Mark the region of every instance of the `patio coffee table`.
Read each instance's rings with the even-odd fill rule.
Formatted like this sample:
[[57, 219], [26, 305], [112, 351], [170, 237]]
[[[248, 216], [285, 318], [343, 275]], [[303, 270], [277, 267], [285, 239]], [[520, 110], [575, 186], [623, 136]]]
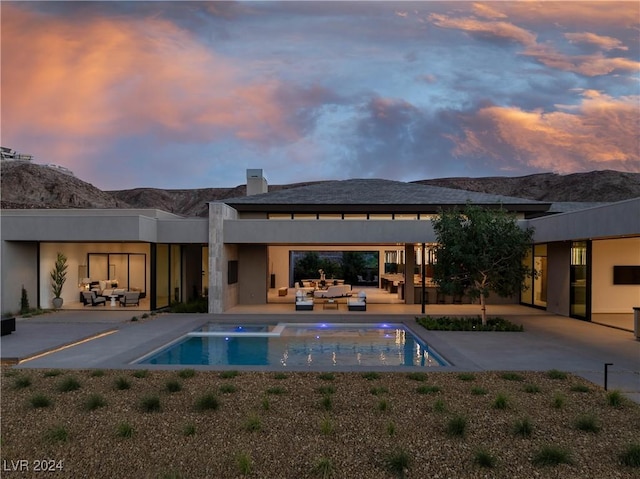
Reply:
[[115, 307], [116, 305], [116, 301], [118, 297], [118, 295], [110, 295], [109, 297], [111, 300], [110, 306]]
[[323, 304], [323, 309], [334, 309], [338, 310], [339, 308], [339, 304], [336, 300], [332, 299], [327, 299]]

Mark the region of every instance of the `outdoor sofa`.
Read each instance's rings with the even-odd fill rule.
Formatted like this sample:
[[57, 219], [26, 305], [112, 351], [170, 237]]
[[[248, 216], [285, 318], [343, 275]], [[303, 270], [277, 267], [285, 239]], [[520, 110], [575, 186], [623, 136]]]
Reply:
[[366, 294], [364, 291], [360, 291], [357, 297], [353, 298], [349, 298], [347, 301], [348, 311], [366, 311]]
[[313, 298], [308, 298], [305, 292], [301, 290], [297, 290], [295, 298], [295, 311], [308, 311], [313, 310], [314, 304]]

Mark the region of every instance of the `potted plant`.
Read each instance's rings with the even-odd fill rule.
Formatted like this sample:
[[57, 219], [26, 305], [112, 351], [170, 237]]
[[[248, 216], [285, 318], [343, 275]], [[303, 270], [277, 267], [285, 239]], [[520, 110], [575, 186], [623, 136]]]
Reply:
[[63, 286], [66, 281], [67, 267], [67, 257], [62, 253], [58, 252], [54, 267], [50, 274], [52, 283], [52, 292], [54, 296], [52, 302], [55, 309], [61, 308], [63, 301], [61, 295]]

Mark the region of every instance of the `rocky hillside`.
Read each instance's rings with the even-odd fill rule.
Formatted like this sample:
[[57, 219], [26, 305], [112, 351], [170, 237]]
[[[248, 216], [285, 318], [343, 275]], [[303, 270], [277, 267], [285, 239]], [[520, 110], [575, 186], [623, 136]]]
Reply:
[[[3, 162], [0, 169], [1, 185], [1, 208], [155, 208], [187, 216], [206, 216], [207, 202], [246, 195], [245, 185], [227, 188], [217, 188], [170, 190], [145, 188], [117, 191], [103, 191], [86, 182], [43, 165], [26, 162]], [[415, 183], [461, 189], [552, 202], [594, 202], [619, 201], [640, 196], [640, 173], [628, 173], [606, 170], [566, 175], [547, 173], [516, 177], [450, 178], [422, 180]], [[312, 182], [283, 185], [269, 185], [270, 191], [308, 185]]]
[[109, 193], [105, 192], [82, 180], [49, 167], [25, 161], [3, 161], [0, 168], [1, 208], [29, 209], [38, 208], [126, 208], [131, 206]]
[[619, 201], [640, 196], [640, 173], [629, 173], [607, 170], [565, 175], [546, 173], [517, 177], [452, 178], [433, 179], [418, 181], [416, 183], [494, 194], [504, 195], [551, 202], [602, 202]]

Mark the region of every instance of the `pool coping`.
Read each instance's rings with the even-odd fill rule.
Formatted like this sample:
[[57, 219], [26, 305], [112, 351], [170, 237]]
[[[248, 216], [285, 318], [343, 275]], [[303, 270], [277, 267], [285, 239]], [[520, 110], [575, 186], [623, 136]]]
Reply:
[[[17, 332], [1, 338], [3, 355], [11, 349], [10, 357], [23, 358], [41, 351], [32, 346], [40, 336], [54, 334], [61, 338], [59, 345], [88, 336], [87, 331], [97, 332], [117, 328], [116, 333], [15, 366], [16, 368], [101, 369], [185, 369], [181, 366], [133, 365], [129, 363], [147, 352], [206, 322], [273, 322], [279, 319], [289, 322], [317, 323], [320, 318], [325, 322], [378, 322], [382, 321], [402, 323], [421, 339], [429, 344], [454, 366], [434, 368], [430, 371], [543, 371], [555, 368], [577, 374], [599, 385], [603, 384], [603, 363], [614, 363], [609, 370], [609, 387], [618, 389], [640, 403], [640, 343], [629, 332], [547, 313], [527, 312], [507, 316], [512, 321], [524, 324], [526, 332], [501, 332], [429, 331], [415, 325], [415, 314], [397, 315], [362, 313], [334, 314], [320, 317], [316, 315], [246, 314], [162, 314], [148, 320], [133, 322], [122, 319], [104, 320], [92, 315], [95, 321], [81, 317], [69, 320], [66, 315], [60, 321], [30, 319], [18, 323]], [[238, 370], [275, 371], [278, 367], [248, 367], [194, 366], [193, 369], [210, 370], [234, 369]], [[409, 371], [409, 366], [387, 367], [381, 370], [390, 372]], [[335, 371], [354, 371], [354, 368], [331, 367]], [[306, 366], [301, 371], [323, 370]]]

